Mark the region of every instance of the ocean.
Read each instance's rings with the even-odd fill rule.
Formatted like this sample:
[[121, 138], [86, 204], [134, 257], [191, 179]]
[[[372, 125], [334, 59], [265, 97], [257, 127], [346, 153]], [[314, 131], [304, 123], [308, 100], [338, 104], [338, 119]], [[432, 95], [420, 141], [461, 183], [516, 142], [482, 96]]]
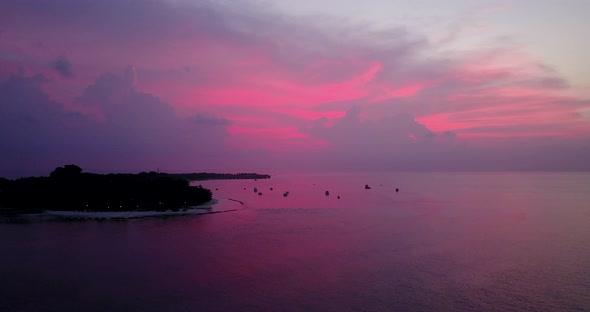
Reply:
[[[0, 311], [590, 311], [590, 173], [403, 173], [278, 174], [267, 180], [194, 181], [212, 190], [215, 198], [243, 201], [236, 211], [209, 215], [117, 221], [3, 221], [0, 226]], [[236, 206], [235, 202], [223, 200], [219, 204]]]

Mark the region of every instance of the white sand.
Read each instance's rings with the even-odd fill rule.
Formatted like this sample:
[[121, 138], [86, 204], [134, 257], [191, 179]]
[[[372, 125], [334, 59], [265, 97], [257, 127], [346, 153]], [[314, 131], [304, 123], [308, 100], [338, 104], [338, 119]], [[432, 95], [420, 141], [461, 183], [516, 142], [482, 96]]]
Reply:
[[[43, 215], [55, 217], [79, 219], [127, 219], [151, 217], [178, 216], [189, 215], [196, 215], [222, 212], [235, 210], [236, 209], [224, 210], [213, 209], [220, 203], [220, 200], [214, 199], [204, 204], [199, 206], [183, 208], [186, 210], [184, 212], [182, 208], [177, 211], [133, 211], [111, 212], [67, 211], [62, 211], [46, 210]], [[225, 199], [221, 200], [226, 208], [229, 201]], [[232, 208], [237, 208], [235, 204]]]

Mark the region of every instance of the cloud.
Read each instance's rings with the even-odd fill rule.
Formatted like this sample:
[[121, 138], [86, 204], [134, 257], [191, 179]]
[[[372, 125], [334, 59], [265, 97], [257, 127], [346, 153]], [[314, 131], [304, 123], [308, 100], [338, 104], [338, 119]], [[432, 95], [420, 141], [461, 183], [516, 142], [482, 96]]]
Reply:
[[0, 167], [0, 175], [12, 175], [25, 172], [39, 174], [63, 163], [77, 163], [90, 170], [149, 170], [158, 167], [174, 170], [184, 170], [219, 166], [216, 159], [224, 159], [227, 151], [223, 141], [227, 134], [226, 121], [209, 114], [198, 115], [197, 119], [187, 120], [176, 115], [171, 107], [153, 95], [140, 92], [134, 89], [125, 75], [104, 74], [88, 87], [78, 100], [79, 105], [95, 105], [103, 115], [99, 119], [65, 110], [63, 105], [50, 99], [41, 88], [48, 80], [42, 76], [27, 77], [15, 75], [0, 83], [0, 100], [3, 104], [0, 109], [0, 145], [2, 149], [3, 161]]
[[[568, 82], [508, 39], [473, 46], [468, 50], [453, 50], [453, 43], [469, 34], [468, 25], [482, 26], [477, 13], [470, 13], [447, 41], [430, 41], [425, 34], [403, 26], [377, 30], [369, 26], [324, 16], [297, 17], [262, 7], [255, 1], [216, 2], [212, 1], [108, 0], [99, 2], [87, 0], [24, 1], [8, 0], [0, 3], [0, 28], [4, 30], [0, 47], [0, 76], [4, 99], [11, 101], [11, 111], [4, 115], [28, 126], [9, 145], [15, 159], [53, 145], [61, 148], [49, 153], [51, 160], [68, 159], [68, 150], [99, 169], [118, 164], [119, 168], [153, 167], [169, 158], [176, 167], [192, 168], [191, 160], [212, 165], [247, 164], [235, 160], [242, 157], [251, 164], [275, 166], [287, 158], [289, 167], [299, 162], [321, 169], [321, 162], [340, 168], [394, 167], [421, 168], [497, 168], [509, 166], [529, 167], [534, 163], [519, 154], [537, 159], [536, 152], [545, 155], [536, 165], [547, 164], [550, 156], [569, 159], [576, 145], [590, 136], [590, 124], [586, 113], [590, 103], [576, 94]], [[491, 155], [506, 160], [494, 164]], [[69, 79], [51, 79], [57, 73]], [[519, 149], [523, 141], [528, 147], [526, 152]], [[18, 129], [18, 122], [5, 129]], [[547, 143], [556, 149], [547, 153]], [[11, 76], [21, 67], [22, 75]], [[66, 53], [68, 58], [51, 58]], [[59, 142], [66, 137], [70, 144]]]
[[189, 119], [192, 122], [199, 125], [220, 126], [227, 126], [231, 125], [231, 121], [227, 119], [223, 118], [219, 118], [214, 116], [210, 114], [203, 113], [199, 113]]
[[540, 138], [528, 136], [507, 140], [493, 136], [480, 138], [473, 140], [460, 140], [457, 133], [452, 131], [433, 132], [408, 114], [370, 119], [364, 118], [362, 109], [356, 105], [348, 110], [345, 116], [338, 118], [324, 118], [316, 120], [303, 130], [313, 137], [328, 142], [329, 147], [314, 153], [312, 159], [305, 164], [317, 170], [341, 170], [345, 169], [364, 170], [542, 170], [588, 170], [588, 165], [582, 160], [590, 155], [590, 149], [581, 147], [590, 141], [586, 138], [578, 138], [556, 139], [552, 136]]
[[418, 137], [425, 137], [433, 133], [423, 125], [418, 123], [409, 115], [401, 115], [374, 120], [362, 120], [361, 115], [361, 108], [358, 106], [354, 106], [346, 112], [346, 116], [332, 120], [332, 125], [328, 125], [327, 119], [323, 119], [317, 120], [309, 130], [309, 133], [319, 138], [324, 139], [337, 146], [344, 146], [349, 145], [369, 148], [375, 150], [389, 149], [395, 145], [400, 145], [409, 144], [413, 142], [409, 137], [411, 135]]
[[64, 57], [59, 57], [54, 61], [53, 65], [53, 69], [54, 69], [63, 77], [67, 78], [72, 77], [71, 65], [69, 61]]
[[418, 168], [422, 161], [412, 163], [412, 159], [419, 159], [433, 152], [443, 149], [453, 148], [453, 140], [438, 140], [439, 136], [446, 137], [451, 134], [436, 134], [415, 120], [412, 116], [405, 114], [374, 119], [367, 119], [362, 117], [362, 109], [358, 106], [354, 106], [347, 111], [344, 117], [332, 119], [324, 118], [314, 121], [311, 126], [304, 130], [314, 137], [328, 142], [330, 148], [322, 152], [322, 160], [332, 164], [337, 163], [341, 166], [350, 168], [359, 167], [366, 169], [386, 168], [390, 169], [402, 166]]

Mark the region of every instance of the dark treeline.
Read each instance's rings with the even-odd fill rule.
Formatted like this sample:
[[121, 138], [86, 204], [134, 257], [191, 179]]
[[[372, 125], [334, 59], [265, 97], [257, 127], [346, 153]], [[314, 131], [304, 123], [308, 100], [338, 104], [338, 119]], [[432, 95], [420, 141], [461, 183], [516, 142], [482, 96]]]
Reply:
[[120, 211], [177, 209], [186, 206], [196, 206], [211, 200], [212, 194], [210, 190], [200, 187], [190, 186], [187, 180], [153, 172], [136, 174], [104, 174], [83, 173], [80, 167], [73, 165], [55, 168], [49, 177], [33, 177], [10, 180], [0, 178], [0, 208], [15, 208], [23, 211], [54, 210]]
[[187, 180], [191, 181], [208, 180], [218, 180], [241, 179], [269, 179], [271, 176], [267, 174], [245, 173], [230, 174], [228, 173], [207, 173], [203, 172], [201, 173], [182, 173], [178, 174], [162, 173], [160, 174], [167, 176], [179, 179]]

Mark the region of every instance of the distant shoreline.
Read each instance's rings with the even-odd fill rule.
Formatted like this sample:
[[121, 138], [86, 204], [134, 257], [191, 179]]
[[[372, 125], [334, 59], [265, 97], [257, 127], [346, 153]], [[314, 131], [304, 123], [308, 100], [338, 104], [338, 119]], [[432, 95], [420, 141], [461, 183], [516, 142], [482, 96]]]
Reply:
[[210, 173], [202, 172], [200, 173], [180, 173], [176, 174], [172, 173], [157, 173], [160, 175], [169, 177], [177, 179], [181, 179], [191, 181], [221, 180], [248, 180], [265, 179], [269, 179], [272, 177], [268, 174], [248, 173], [239, 173], [235, 174], [227, 173]]

